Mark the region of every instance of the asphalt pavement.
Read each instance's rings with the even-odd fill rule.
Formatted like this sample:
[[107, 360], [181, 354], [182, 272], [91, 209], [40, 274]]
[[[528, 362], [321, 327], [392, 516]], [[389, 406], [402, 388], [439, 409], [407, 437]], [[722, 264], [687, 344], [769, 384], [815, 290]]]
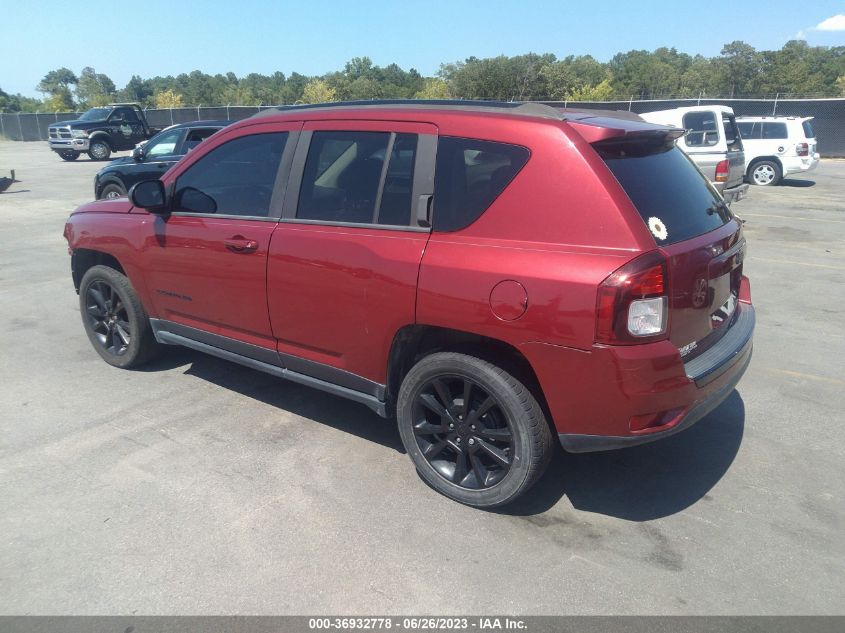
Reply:
[[138, 372], [114, 369], [100, 360], [83, 332], [62, 229], [69, 212], [93, 197], [93, 176], [103, 163], [62, 161], [42, 143], [1, 142], [0, 177], [15, 168], [18, 180], [0, 199], [0, 614], [845, 614], [845, 328], [845, 161], [824, 161], [816, 172], [773, 188], [755, 187], [734, 209], [745, 219], [749, 253], [746, 265], [758, 317], [754, 356], [749, 372], [725, 403], [691, 429], [655, 444], [608, 453], [558, 456], [538, 487], [514, 507], [498, 512], [475, 511], [442, 497], [422, 483], [403, 451], [395, 426], [356, 404], [188, 350], [171, 349], [162, 359]]

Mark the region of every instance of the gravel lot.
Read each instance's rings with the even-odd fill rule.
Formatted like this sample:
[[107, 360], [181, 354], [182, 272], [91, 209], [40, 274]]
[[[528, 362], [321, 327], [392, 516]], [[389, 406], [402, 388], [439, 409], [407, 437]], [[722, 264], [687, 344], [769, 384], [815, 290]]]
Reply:
[[444, 499], [422, 483], [404, 454], [394, 426], [355, 404], [190, 351], [174, 349], [145, 371], [117, 371], [100, 360], [83, 333], [61, 229], [72, 208], [93, 198], [92, 176], [103, 165], [86, 160], [64, 163], [41, 143], [0, 143], [0, 177], [13, 167], [21, 181], [0, 197], [0, 350], [0, 614], [485, 614], [845, 614], [845, 418], [841, 406], [845, 377], [845, 161], [826, 161], [807, 178], [769, 189], [755, 188], [735, 208], [746, 220], [749, 255], [746, 265], [758, 314], [755, 359], [737, 391], [718, 409], [690, 430], [659, 443], [605, 454], [560, 455], [537, 489], [516, 507], [497, 513], [474, 510]]

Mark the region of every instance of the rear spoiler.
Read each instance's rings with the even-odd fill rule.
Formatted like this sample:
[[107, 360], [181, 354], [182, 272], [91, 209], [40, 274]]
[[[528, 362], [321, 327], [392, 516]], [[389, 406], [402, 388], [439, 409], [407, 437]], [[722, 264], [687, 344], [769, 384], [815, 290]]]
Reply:
[[673, 140], [681, 137], [687, 132], [683, 129], [646, 122], [641, 119], [637, 120], [633, 119], [603, 116], [596, 116], [577, 119], [568, 119], [567, 123], [577, 130], [582, 137], [589, 143], [593, 143], [617, 139], [633, 140], [637, 138], [660, 137]]

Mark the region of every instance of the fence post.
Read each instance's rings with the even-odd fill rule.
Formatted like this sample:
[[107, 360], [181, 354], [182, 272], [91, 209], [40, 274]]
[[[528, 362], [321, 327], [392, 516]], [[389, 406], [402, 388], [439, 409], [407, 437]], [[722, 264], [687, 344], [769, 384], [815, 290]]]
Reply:
[[197, 120], [201, 120], [200, 109], [200, 105], [202, 104], [198, 104], [197, 109]]
[[775, 98], [773, 107], [772, 116], [776, 116], [776, 111], [779, 94], [780, 93], [776, 93], [776, 97]]
[[21, 123], [21, 113], [19, 112], [18, 111], [17, 116], [19, 129], [20, 141], [24, 141], [24, 140]]
[[227, 114], [226, 116], [227, 120], [230, 120], [230, 112], [229, 114], [230, 105], [231, 104], [227, 103], [226, 110], [227, 110]]
[[5, 115], [4, 113], [0, 113], [0, 136], [5, 137], [5, 127], [4, 123]]
[[170, 106], [169, 110], [171, 125], [173, 125], [173, 108], [171, 107]]
[[697, 105], [700, 106], [701, 97], [702, 95], [702, 91], [700, 91], [699, 94], [698, 98]]
[[629, 100], [629, 111], [628, 109], [629, 113], [632, 109], [633, 96], [632, 94]]

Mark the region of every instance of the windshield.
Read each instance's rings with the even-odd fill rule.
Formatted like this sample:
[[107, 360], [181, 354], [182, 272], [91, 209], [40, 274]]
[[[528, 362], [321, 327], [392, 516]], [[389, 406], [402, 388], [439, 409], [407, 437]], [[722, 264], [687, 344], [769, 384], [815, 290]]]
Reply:
[[79, 120], [86, 121], [98, 121], [107, 119], [107, 118], [112, 110], [109, 108], [92, 108], [87, 111], [79, 117]]
[[690, 159], [670, 141], [656, 137], [648, 140], [599, 143], [593, 145], [627, 194], [659, 245], [667, 245], [693, 238], [718, 228], [729, 222], [733, 217], [724, 201]]

